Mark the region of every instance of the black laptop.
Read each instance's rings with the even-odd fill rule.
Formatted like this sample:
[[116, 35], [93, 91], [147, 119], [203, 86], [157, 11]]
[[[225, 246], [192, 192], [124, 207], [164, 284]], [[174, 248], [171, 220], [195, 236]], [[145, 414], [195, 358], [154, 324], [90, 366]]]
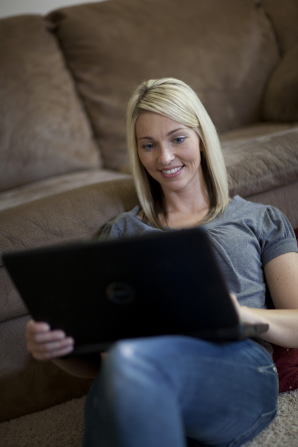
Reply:
[[255, 337], [268, 329], [268, 325], [244, 325], [239, 322], [224, 279], [218, 266], [206, 232], [199, 228], [167, 232], [154, 232], [141, 236], [110, 241], [93, 241], [8, 253], [3, 256], [3, 260], [13, 281], [35, 321], [47, 321], [53, 329], [62, 329], [76, 340], [75, 353], [83, 353], [106, 350], [115, 340], [171, 334], [182, 334], [210, 340], [239, 340], [248, 337]]

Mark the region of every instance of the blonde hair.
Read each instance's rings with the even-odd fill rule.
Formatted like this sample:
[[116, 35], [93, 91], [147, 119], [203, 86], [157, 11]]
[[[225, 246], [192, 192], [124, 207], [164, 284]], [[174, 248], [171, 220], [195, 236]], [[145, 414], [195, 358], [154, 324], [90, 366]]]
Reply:
[[217, 132], [206, 110], [195, 93], [188, 85], [181, 81], [173, 78], [164, 78], [157, 80], [149, 80], [142, 83], [135, 91], [129, 101], [127, 111], [127, 142], [131, 168], [139, 200], [145, 216], [154, 226], [161, 228], [158, 218], [158, 213], [163, 213], [166, 219], [167, 214], [162, 190], [158, 182], [151, 177], [141, 163], [139, 159], [137, 147], [135, 127], [138, 116], [145, 112], [153, 112], [162, 115], [191, 128], [198, 134], [204, 146], [201, 163], [204, 177], [206, 184], [210, 202], [210, 209], [202, 224], [213, 220], [218, 213], [223, 213], [228, 205], [229, 200], [228, 179], [225, 165], [218, 137]]

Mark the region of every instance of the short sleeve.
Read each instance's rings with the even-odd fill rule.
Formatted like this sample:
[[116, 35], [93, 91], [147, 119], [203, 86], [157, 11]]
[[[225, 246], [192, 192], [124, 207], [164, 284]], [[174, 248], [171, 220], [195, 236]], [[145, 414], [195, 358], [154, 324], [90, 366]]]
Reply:
[[264, 214], [260, 232], [261, 256], [263, 265], [265, 265], [273, 259], [283, 254], [290, 252], [298, 252], [296, 237], [293, 228], [285, 215], [277, 209], [273, 207], [267, 207]]
[[111, 222], [108, 222], [104, 227], [100, 235], [98, 240], [101, 241], [109, 240], [118, 239], [122, 238], [122, 234], [120, 229], [119, 229], [115, 223]]
[[110, 240], [137, 236], [146, 233], [154, 231], [162, 231], [152, 227], [142, 222], [137, 216], [139, 210], [139, 206], [137, 205], [130, 211], [121, 213], [106, 224], [103, 229], [99, 237], [98, 241]]

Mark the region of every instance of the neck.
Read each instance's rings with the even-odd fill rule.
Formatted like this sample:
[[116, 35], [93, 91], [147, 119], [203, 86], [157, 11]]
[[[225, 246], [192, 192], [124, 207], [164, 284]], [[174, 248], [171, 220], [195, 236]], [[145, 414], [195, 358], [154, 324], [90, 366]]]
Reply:
[[193, 183], [189, 184], [184, 188], [175, 191], [163, 189], [165, 200], [165, 204], [167, 213], [175, 212], [180, 211], [192, 211], [196, 212], [202, 209], [210, 208], [210, 202], [206, 184], [202, 171], [201, 166], [198, 173], [198, 175]]
[[170, 227], [176, 228], [186, 226], [196, 225], [206, 217], [210, 209], [210, 201], [205, 181], [201, 172], [198, 176], [198, 181], [195, 183], [190, 185], [184, 189], [176, 191], [170, 191], [166, 189], [163, 189], [167, 219], [161, 214], [159, 215], [159, 219], [162, 225], [167, 225]]

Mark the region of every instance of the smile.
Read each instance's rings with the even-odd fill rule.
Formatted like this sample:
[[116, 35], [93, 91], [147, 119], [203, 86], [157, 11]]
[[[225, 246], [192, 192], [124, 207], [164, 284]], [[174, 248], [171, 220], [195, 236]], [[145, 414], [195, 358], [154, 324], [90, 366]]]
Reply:
[[161, 172], [165, 174], [173, 174], [179, 171], [183, 168], [183, 166], [179, 166], [181, 167], [174, 168], [170, 170], [162, 170]]

